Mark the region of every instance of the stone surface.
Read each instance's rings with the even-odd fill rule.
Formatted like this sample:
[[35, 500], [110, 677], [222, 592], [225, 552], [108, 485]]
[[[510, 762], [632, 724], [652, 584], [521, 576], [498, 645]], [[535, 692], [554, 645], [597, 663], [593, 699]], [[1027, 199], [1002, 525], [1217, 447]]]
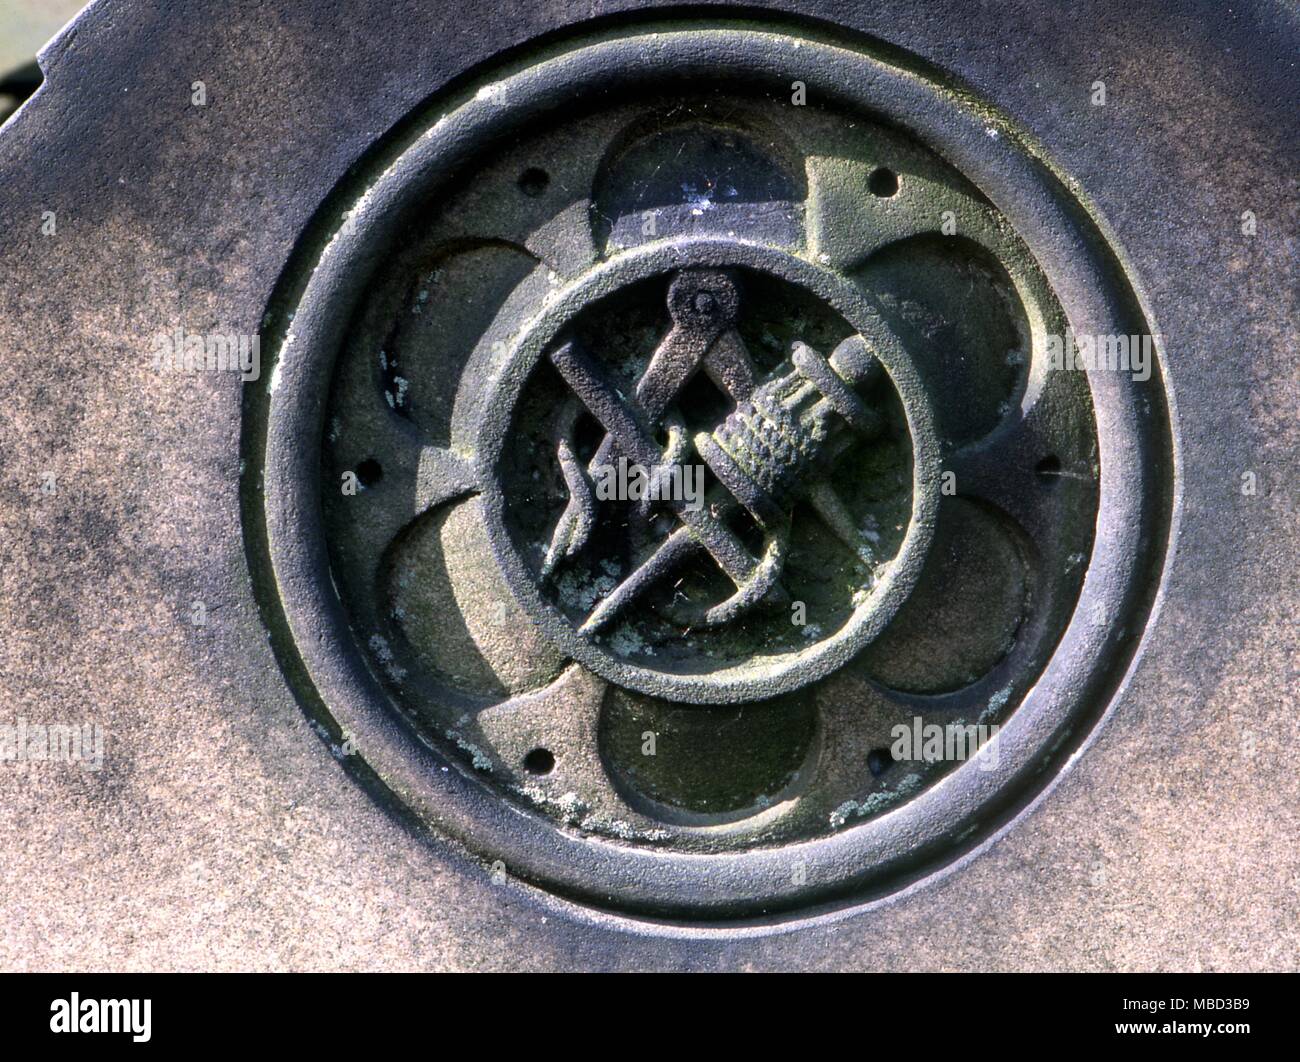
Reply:
[[[0, 722], [99, 722], [107, 736], [103, 768], [0, 764], [0, 965], [5, 968], [634, 969], [1295, 969], [1300, 927], [1300, 789], [1294, 648], [1297, 253], [1297, 22], [1282, 3], [1240, 10], [1095, 0], [1066, 8], [1012, 1], [970, 18], [968, 3], [833, 3], [826, 16], [918, 53], [1006, 111], [1075, 179], [1122, 253], [1164, 342], [1180, 466], [1175, 535], [1158, 609], [1126, 685], [1072, 767], [1005, 831], [948, 869], [877, 904], [769, 927], [678, 930], [580, 909], [518, 884], [493, 885], [488, 866], [409, 834], [342, 771], [288, 692], [262, 629], [248, 580], [239, 514], [239, 382], [230, 376], [155, 373], [150, 338], [182, 321], [190, 331], [254, 332], [295, 240], [322, 199], [370, 142], [451, 77], [546, 30], [648, 5], [518, 5], [495, 8], [491, 35], [435, 6], [380, 2], [367, 28], [339, 5], [179, 2], [158, 22], [142, 3], [96, 4], [44, 55], [47, 84], [0, 133], [0, 484]], [[206, 80], [209, 106], [190, 107], [190, 84]], [[1089, 87], [1105, 79], [1109, 104], [1090, 107]], [[1258, 216], [1257, 236], [1240, 235], [1240, 213]], [[41, 235], [44, 210], [57, 211], [57, 236]], [[191, 624], [193, 601], [206, 603], [206, 627]], [[1242, 473], [1255, 473], [1257, 493], [1242, 494]]]

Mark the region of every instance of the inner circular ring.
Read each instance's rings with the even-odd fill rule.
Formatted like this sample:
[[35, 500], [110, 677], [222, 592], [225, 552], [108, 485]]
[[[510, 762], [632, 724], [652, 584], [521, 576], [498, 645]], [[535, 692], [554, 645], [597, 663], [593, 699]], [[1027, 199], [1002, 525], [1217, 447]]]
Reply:
[[[498, 564], [516, 600], [562, 650], [610, 682], [647, 694], [691, 704], [727, 704], [786, 693], [823, 677], [846, 663], [881, 632], [916, 584], [932, 541], [939, 502], [940, 456], [931, 407], [921, 379], [904, 347], [868, 297], [847, 279], [793, 254], [763, 245], [734, 240], [680, 239], [627, 251], [596, 267], [549, 299], [541, 312], [524, 327], [490, 388], [475, 451], [489, 538]], [[570, 620], [540, 594], [535, 575], [519, 553], [506, 525], [507, 498], [500, 488], [499, 466], [513, 411], [534, 368], [576, 315], [591, 303], [630, 284], [684, 268], [743, 267], [767, 273], [808, 290], [838, 312], [878, 358], [902, 404], [912, 445], [912, 507], [908, 527], [898, 552], [865, 601], [838, 631], [803, 649], [703, 673], [662, 672], [619, 659], [575, 630]]]

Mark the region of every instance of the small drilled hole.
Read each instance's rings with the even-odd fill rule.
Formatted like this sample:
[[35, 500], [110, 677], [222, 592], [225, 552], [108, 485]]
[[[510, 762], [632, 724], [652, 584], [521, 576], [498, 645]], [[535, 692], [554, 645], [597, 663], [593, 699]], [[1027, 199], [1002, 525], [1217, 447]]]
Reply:
[[539, 776], [549, 774], [555, 766], [555, 757], [548, 749], [539, 747], [532, 750], [525, 757], [523, 763], [525, 769], [528, 773]]
[[383, 470], [381, 464], [373, 458], [366, 458], [356, 468], [357, 479], [362, 486], [368, 488], [372, 487], [379, 483], [383, 476]]
[[879, 167], [872, 171], [868, 178], [868, 187], [872, 194], [878, 197], [891, 197], [897, 193], [899, 188], [898, 175], [887, 167]]
[[873, 777], [879, 777], [895, 762], [891, 751], [886, 748], [878, 748], [870, 751], [867, 757], [867, 765]]
[[531, 197], [538, 197], [544, 192], [548, 185], [550, 179], [548, 173], [540, 168], [533, 167], [523, 171], [518, 180], [518, 186], [523, 193]]
[[1036, 473], [1039, 478], [1048, 483], [1056, 483], [1061, 473], [1061, 462], [1055, 455], [1047, 455], [1036, 465]]

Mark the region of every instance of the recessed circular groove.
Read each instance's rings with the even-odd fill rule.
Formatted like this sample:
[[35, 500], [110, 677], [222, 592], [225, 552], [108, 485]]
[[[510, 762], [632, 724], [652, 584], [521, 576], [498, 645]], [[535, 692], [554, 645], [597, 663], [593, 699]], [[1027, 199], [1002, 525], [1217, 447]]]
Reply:
[[[654, 36], [573, 41], [458, 98], [435, 101], [394, 155], [380, 151], [340, 204], [365, 190], [363, 222], [315, 256], [309, 239], [280, 286], [293, 319], [292, 358], [277, 352], [275, 390], [249, 389], [245, 450], [265, 481], [254, 506], [267, 537], [250, 541], [263, 608], [289, 632], [276, 646], [306, 702], [320, 704], [409, 814], [526, 881], [585, 902], [658, 917], [747, 918], [884, 894], [951, 858], [1026, 799], [1095, 721], [1136, 637], [1114, 640], [1111, 626], [1140, 632], [1154, 586], [1167, 507], [1168, 442], [1161, 381], [1050, 370], [1043, 337], [1064, 332], [1131, 335], [1147, 330], [1116, 261], [1082, 208], [1013, 135], [987, 136], [993, 116], [869, 51], [727, 24], [684, 31], [668, 22]], [[996, 763], [918, 756], [902, 737], [934, 727], [999, 728]], [[789, 106], [788, 66], [794, 55], [820, 90], [796, 111]], [[346, 471], [382, 490], [339, 491]], [[940, 229], [946, 212], [963, 220], [956, 237]]]
[[611, 689], [601, 714], [597, 749], [622, 796], [633, 806], [658, 807], [682, 823], [703, 826], [739, 821], [782, 803], [796, 789], [815, 746], [816, 710], [810, 699], [793, 696], [777, 701], [738, 706], [720, 719], [691, 705], [678, 704], [624, 690]]
[[892, 625], [856, 661], [867, 675], [892, 690], [925, 695], [944, 694], [970, 686], [992, 671], [1014, 649], [1032, 605], [1030, 593], [1035, 575], [1020, 543], [1021, 533], [1004, 513], [961, 497], [953, 497], [941, 512], [934, 549], [924, 574]]
[[932, 397], [939, 433], [949, 447], [961, 447], [986, 438], [1018, 408], [1027, 390], [1034, 326], [1056, 328], [1047, 320], [1034, 321], [1042, 314], [1055, 312], [1050, 300], [1021, 289], [1027, 280], [1037, 283], [1033, 273], [1007, 267], [1016, 261], [1000, 259], [989, 246], [964, 235], [925, 231], [887, 243], [850, 272], [856, 283], [880, 301], [882, 312], [904, 341]]

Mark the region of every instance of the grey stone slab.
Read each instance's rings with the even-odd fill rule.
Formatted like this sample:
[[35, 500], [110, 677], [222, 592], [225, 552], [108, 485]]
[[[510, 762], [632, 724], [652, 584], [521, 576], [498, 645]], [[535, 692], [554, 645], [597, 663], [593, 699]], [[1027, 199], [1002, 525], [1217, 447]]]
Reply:
[[[152, 336], [175, 328], [252, 333], [310, 216], [373, 140], [456, 77], [525, 45], [534, 35], [605, 16], [622, 25], [654, 4], [497, 5], [488, 21], [438, 5], [275, 4], [179, 0], [161, 18], [145, 3], [96, 3], [44, 53], [45, 86], [0, 132], [0, 657], [0, 722], [99, 723], [106, 738], [101, 771], [60, 764], [0, 765], [0, 965], [7, 969], [1295, 969], [1299, 926], [1295, 519], [1297, 252], [1297, 20], [1287, 5], [1049, 4], [882, 3], [826, 5], [826, 17], [912, 52], [964, 82], [1030, 132], [1102, 220], [1163, 339], [1177, 454], [1175, 528], [1157, 607], [1123, 687], [1068, 769], [997, 835], [947, 868], [875, 904], [765, 927], [668, 926], [584, 908], [515, 882], [494, 886], [489, 868], [451, 844], [414, 836], [351, 779], [308, 725], [267, 642], [248, 574], [240, 515], [240, 386], [236, 378], [157, 374], [150, 358]], [[1089, 86], [1105, 79], [1110, 102], [1090, 107]], [[206, 81], [209, 105], [190, 106], [192, 81]], [[1241, 236], [1242, 211], [1257, 215], [1258, 235]], [[40, 232], [45, 210], [57, 212], [57, 235]], [[192, 624], [194, 601], [205, 604], [206, 626]]]

